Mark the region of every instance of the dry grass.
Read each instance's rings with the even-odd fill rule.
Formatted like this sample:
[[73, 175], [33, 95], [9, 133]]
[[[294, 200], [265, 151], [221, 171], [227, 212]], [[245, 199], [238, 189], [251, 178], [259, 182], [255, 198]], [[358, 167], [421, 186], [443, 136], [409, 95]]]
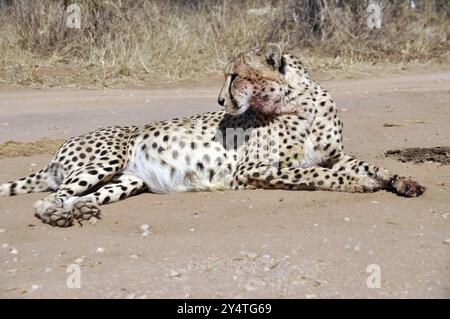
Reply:
[[54, 154], [58, 149], [64, 142], [64, 140], [58, 139], [41, 139], [41, 140], [30, 142], [7, 141], [4, 143], [0, 144], [0, 159], [5, 158], [24, 156], [30, 156], [38, 154]]
[[[144, 83], [148, 79], [160, 81], [204, 78], [213, 74], [218, 74], [228, 59], [237, 53], [270, 41], [279, 43], [303, 56], [307, 65], [313, 68], [325, 67], [341, 69], [385, 63], [400, 64], [415, 62], [428, 62], [447, 63], [450, 46], [449, 0], [439, 0], [440, 8], [432, 7], [431, 2], [422, 0], [423, 7], [413, 11], [406, 5], [407, 1], [399, 1], [394, 6], [387, 1], [381, 30], [368, 30], [366, 23], [367, 15], [363, 1], [316, 0], [322, 6], [316, 21], [312, 20], [307, 0], [272, 0], [269, 6], [267, 1], [213, 1], [199, 0], [187, 2], [180, 1], [86, 0], [73, 1], [81, 7], [81, 29], [68, 29], [65, 23], [68, 14], [65, 9], [69, 1], [29, 0], [26, 7], [20, 5], [20, 0], [0, 10], [0, 84], [63, 86], [80, 85], [112, 86]], [[273, 8], [262, 15], [250, 15], [247, 10], [257, 8]]]

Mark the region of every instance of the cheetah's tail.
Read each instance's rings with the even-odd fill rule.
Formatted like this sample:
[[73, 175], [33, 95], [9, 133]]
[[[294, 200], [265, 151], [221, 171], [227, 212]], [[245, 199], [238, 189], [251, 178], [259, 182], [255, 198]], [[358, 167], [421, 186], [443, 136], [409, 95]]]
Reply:
[[19, 179], [18, 180], [0, 184], [0, 196], [15, 196], [15, 195], [45, 191], [49, 189], [48, 168], [45, 168], [36, 173], [30, 175], [30, 176]]

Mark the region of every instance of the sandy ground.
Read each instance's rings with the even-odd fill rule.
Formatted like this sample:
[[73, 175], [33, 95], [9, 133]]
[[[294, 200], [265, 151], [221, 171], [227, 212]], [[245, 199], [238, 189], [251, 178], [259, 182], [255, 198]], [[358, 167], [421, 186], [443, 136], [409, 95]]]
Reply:
[[[0, 297], [12, 298], [75, 297], [171, 298], [224, 297], [314, 298], [345, 297], [389, 298], [396, 297], [450, 298], [450, 166], [430, 162], [421, 164], [403, 163], [383, 156], [386, 150], [407, 147], [450, 146], [450, 73], [412, 75], [368, 80], [329, 81], [321, 84], [332, 93], [340, 108], [345, 127], [345, 145], [348, 152], [401, 174], [414, 176], [429, 188], [423, 197], [409, 199], [398, 197], [390, 193], [356, 194], [321, 192], [256, 191], [176, 194], [170, 195], [143, 194], [103, 208], [104, 218], [95, 225], [88, 223], [64, 229], [44, 225], [33, 216], [32, 203], [46, 194], [35, 194], [0, 199]], [[111, 124], [137, 124], [216, 109], [219, 84], [202, 89], [156, 90], [107, 90], [101, 91], [0, 89], [0, 143], [9, 140], [31, 141], [43, 138], [63, 138]], [[0, 182], [26, 175], [45, 165], [50, 155], [42, 155], [0, 159]], [[81, 288], [68, 288], [67, 266], [80, 267]], [[379, 270], [380, 288], [371, 288], [367, 284], [369, 265]], [[150, 234], [143, 237], [140, 229], [143, 224], [149, 224]]]

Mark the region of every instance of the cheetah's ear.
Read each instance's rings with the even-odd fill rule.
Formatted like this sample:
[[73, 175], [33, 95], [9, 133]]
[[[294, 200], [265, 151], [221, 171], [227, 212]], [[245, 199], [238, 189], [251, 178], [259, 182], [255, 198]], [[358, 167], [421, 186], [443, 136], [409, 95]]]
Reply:
[[270, 43], [265, 46], [263, 51], [265, 55], [267, 63], [272, 66], [275, 70], [277, 70], [281, 64], [282, 56], [282, 50], [280, 46], [276, 44]]

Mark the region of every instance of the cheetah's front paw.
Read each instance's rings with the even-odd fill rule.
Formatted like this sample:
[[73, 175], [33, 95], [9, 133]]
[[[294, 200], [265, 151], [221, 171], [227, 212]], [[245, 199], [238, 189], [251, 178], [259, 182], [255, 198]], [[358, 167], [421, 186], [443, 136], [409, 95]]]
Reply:
[[92, 217], [99, 218], [100, 220], [101, 216], [101, 212], [99, 206], [93, 201], [89, 199], [84, 199], [79, 201], [75, 204], [73, 208], [73, 212], [74, 218], [79, 219], [88, 220]]
[[392, 186], [395, 190], [397, 194], [402, 196], [409, 197], [416, 197], [421, 195], [425, 192], [426, 188], [417, 182], [409, 178], [403, 177], [399, 177], [392, 181]]

